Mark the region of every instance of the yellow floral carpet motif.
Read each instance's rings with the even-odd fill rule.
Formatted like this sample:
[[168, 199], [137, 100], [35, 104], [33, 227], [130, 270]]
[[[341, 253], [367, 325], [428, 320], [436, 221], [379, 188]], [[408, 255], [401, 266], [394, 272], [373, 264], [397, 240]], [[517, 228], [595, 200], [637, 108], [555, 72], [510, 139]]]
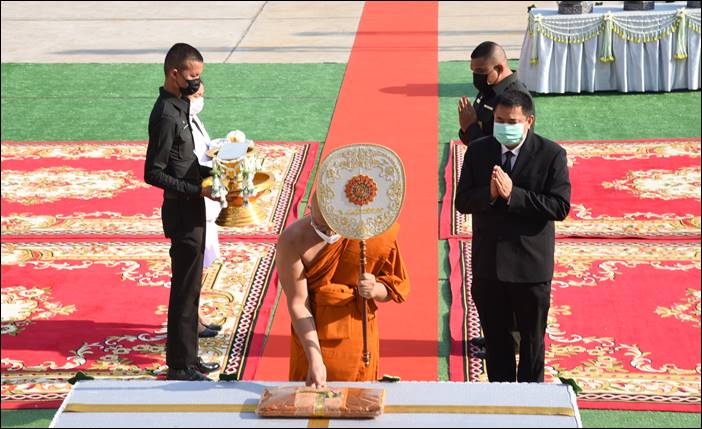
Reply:
[[62, 166], [57, 166], [24, 171], [16, 170], [3, 170], [1, 178], [2, 194], [2, 199], [10, 203], [24, 204], [28, 206], [55, 202], [65, 199], [78, 199], [85, 200], [111, 198], [127, 191], [150, 187], [130, 171], [100, 170], [92, 170]]

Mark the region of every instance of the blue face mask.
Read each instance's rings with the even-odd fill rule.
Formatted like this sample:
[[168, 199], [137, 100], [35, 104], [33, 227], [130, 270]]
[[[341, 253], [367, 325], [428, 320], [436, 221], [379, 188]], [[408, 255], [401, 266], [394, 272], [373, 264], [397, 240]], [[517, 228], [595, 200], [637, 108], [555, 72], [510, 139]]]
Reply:
[[522, 142], [524, 134], [524, 123], [508, 124], [494, 122], [493, 135], [501, 144], [509, 149], [513, 149]]

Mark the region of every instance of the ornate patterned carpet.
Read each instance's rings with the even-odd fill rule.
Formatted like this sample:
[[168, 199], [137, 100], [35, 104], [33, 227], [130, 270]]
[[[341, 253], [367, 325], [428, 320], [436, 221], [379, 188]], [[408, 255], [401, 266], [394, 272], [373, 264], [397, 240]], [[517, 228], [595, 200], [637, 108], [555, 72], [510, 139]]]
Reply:
[[[144, 142], [2, 143], [2, 408], [56, 408], [71, 388], [67, 381], [79, 371], [94, 377], [154, 378], [163, 376], [170, 273], [169, 242], [163, 238], [160, 215], [161, 191], [143, 183]], [[206, 360], [220, 362], [222, 371], [211, 375], [216, 379], [222, 374], [232, 379], [250, 378], [255, 372], [278, 291], [273, 264], [276, 238], [285, 225], [294, 220], [317, 154], [318, 143], [259, 143], [260, 152], [266, 157], [263, 170], [272, 173], [275, 186], [258, 200], [267, 218], [259, 227], [220, 228], [222, 257], [211, 266], [202, 282], [201, 307], [206, 319], [224, 326], [218, 337], [200, 340], [200, 353]]]
[[[139, 378], [155, 377], [164, 368], [170, 270], [169, 244], [165, 242], [126, 241], [122, 242], [36, 242], [10, 242], [2, 244], [2, 343], [2, 398], [4, 407], [41, 405], [56, 406], [69, 390], [66, 380], [80, 371], [92, 376]], [[222, 246], [222, 259], [211, 266], [204, 281], [201, 306], [206, 319], [223, 324], [223, 335], [200, 341], [200, 352], [207, 360], [219, 362], [225, 374], [239, 376], [243, 373], [247, 354], [251, 348], [257, 319], [267, 319], [275, 294], [266, 294], [272, 275], [275, 244], [264, 242], [224, 242]]]
[[[547, 377], [562, 376], [574, 379], [585, 391], [578, 396], [581, 407], [649, 410], [700, 411], [700, 138], [627, 141], [589, 141], [560, 143], [567, 151], [573, 192], [570, 216], [557, 224], [556, 270], [552, 286], [552, 302], [547, 331]], [[449, 368], [451, 380], [486, 380], [482, 361], [474, 357], [470, 339], [481, 335], [479, 319], [470, 295], [470, 250], [471, 216], [458, 213], [453, 204], [466, 146], [453, 142], [445, 175], [447, 189], [442, 209], [441, 236], [450, 240], [452, 305], [450, 311], [452, 346]]]
[[[663, 139], [659, 140], [615, 141], [559, 142], [567, 151], [573, 192], [570, 216], [563, 222], [555, 223], [558, 237], [647, 238], [699, 238], [701, 225], [700, 214], [700, 139]], [[458, 213], [453, 204], [466, 146], [459, 142], [453, 142], [445, 174], [447, 187], [442, 208], [441, 238], [470, 237], [471, 232], [470, 216]]]
[[[148, 237], [163, 236], [160, 211], [163, 192], [143, 182], [143, 161], [146, 150], [146, 142], [96, 142], [28, 143], [2, 142], [2, 239], [37, 236], [94, 238], [108, 236]], [[275, 185], [257, 201], [265, 214], [265, 221], [257, 226], [234, 228], [220, 228], [220, 238], [234, 238], [275, 239], [285, 226], [294, 219], [317, 153], [318, 143], [258, 143], [258, 151], [265, 157], [264, 170], [272, 174]]]
[[[546, 352], [547, 382], [557, 375], [574, 379], [584, 390], [578, 397], [580, 407], [587, 408], [637, 409], [700, 412], [700, 243], [683, 241], [559, 240], [556, 249], [556, 269], [552, 286], [552, 301], [548, 320]], [[474, 356], [475, 348], [469, 343], [470, 339], [480, 335], [480, 323], [470, 292], [470, 240], [451, 240], [452, 278], [451, 336], [450, 378], [455, 381], [487, 381], [483, 370], [484, 362]]]

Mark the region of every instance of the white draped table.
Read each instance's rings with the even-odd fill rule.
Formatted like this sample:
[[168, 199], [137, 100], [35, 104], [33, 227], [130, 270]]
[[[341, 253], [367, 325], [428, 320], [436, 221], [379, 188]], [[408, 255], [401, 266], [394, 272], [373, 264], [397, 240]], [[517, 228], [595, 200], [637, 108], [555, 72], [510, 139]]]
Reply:
[[229, 382], [221, 383], [139, 380], [96, 380], [78, 382], [55, 416], [50, 427], [96, 428], [105, 427], [262, 427], [273, 428], [296, 427], [322, 427], [341, 428], [358, 427], [399, 428], [456, 427], [582, 427], [575, 396], [570, 386], [561, 384], [413, 382], [385, 383], [330, 383], [331, 386], [381, 388], [386, 390], [385, 413], [374, 419], [275, 419], [258, 417], [254, 412], [264, 388], [282, 385], [302, 385], [298, 383], [255, 382]]
[[533, 8], [529, 14], [529, 23], [521, 51], [519, 66], [519, 77], [531, 91], [538, 93], [573, 93], [603, 91], [638, 92], [655, 92], [681, 89], [696, 90], [700, 88], [700, 54], [701, 40], [700, 9], [685, 9], [686, 2], [666, 3], [656, 2], [656, 9], [651, 11], [623, 11], [621, 7], [595, 6], [593, 13], [578, 15], [559, 15], [556, 9]]

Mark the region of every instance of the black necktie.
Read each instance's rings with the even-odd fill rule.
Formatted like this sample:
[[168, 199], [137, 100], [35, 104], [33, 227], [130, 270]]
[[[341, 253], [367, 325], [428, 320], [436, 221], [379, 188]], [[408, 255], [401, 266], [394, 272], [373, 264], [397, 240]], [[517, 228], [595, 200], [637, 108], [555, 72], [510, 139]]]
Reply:
[[512, 170], [512, 159], [514, 155], [511, 151], [509, 151], [505, 153], [505, 161], [503, 165], [503, 169], [507, 174], [511, 176]]

